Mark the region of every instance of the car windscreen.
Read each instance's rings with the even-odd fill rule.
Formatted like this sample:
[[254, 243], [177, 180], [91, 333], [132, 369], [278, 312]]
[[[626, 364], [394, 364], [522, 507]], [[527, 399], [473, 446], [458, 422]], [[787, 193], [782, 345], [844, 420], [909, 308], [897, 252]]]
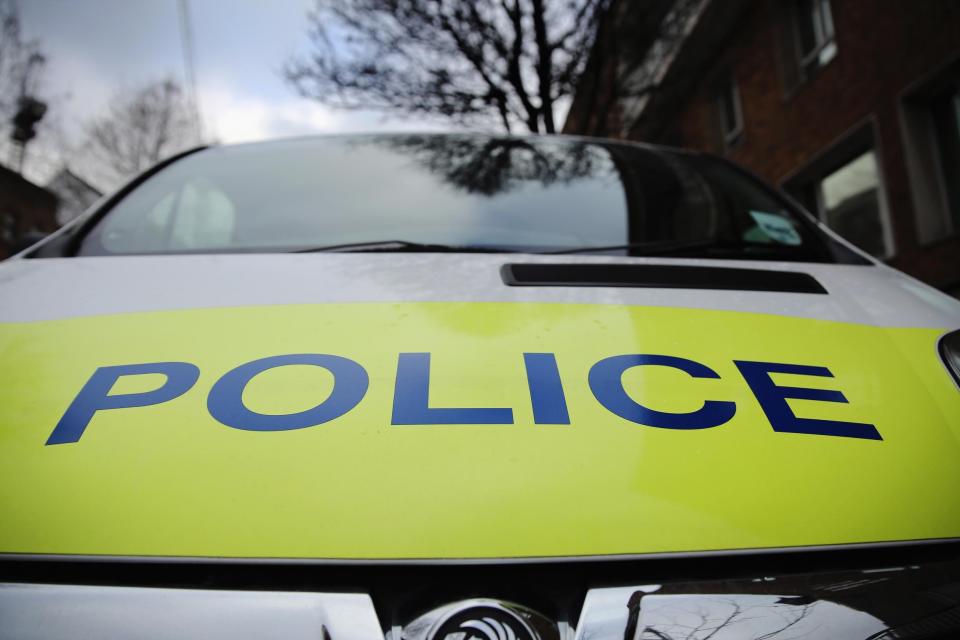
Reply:
[[571, 252], [641, 255], [655, 251], [665, 254], [742, 259], [835, 261], [835, 244], [775, 192], [720, 159], [645, 147], [565, 138], [517, 138], [470, 135], [375, 135], [302, 139], [208, 149], [185, 157], [151, 176], [116, 203], [81, 242], [79, 255], [205, 252], [304, 251], [351, 246], [364, 251], [368, 243], [400, 242], [456, 250]]

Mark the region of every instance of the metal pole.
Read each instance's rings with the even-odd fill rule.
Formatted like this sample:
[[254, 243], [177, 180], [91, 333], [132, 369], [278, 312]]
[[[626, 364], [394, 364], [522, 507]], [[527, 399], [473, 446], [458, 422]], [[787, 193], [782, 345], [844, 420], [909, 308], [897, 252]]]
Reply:
[[16, 143], [17, 151], [17, 159], [16, 163], [17, 169], [17, 173], [21, 175], [23, 174], [23, 167], [25, 162], [26, 152], [26, 143]]
[[203, 126], [198, 104], [194, 58], [193, 37], [189, 11], [188, 0], [178, 0], [178, 9], [180, 24], [182, 49], [191, 113], [197, 141], [203, 141]]

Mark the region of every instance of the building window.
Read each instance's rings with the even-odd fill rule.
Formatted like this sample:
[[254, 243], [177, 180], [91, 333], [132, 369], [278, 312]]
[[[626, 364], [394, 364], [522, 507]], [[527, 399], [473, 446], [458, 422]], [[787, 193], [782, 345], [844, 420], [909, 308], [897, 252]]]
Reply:
[[17, 218], [15, 214], [8, 212], [0, 216], [0, 243], [10, 246], [17, 238]]
[[921, 244], [929, 244], [960, 233], [960, 59], [921, 82], [905, 94], [901, 104], [905, 158], [910, 181], [918, 239]]
[[875, 153], [870, 149], [819, 180], [819, 214], [828, 226], [860, 248], [877, 257], [883, 257], [887, 253], [881, 219], [880, 190], [881, 186]]
[[721, 86], [717, 99], [718, 120], [724, 149], [729, 149], [739, 141], [743, 132], [743, 116], [738, 86], [735, 80], [730, 78]]
[[864, 142], [865, 135], [861, 133], [850, 140], [844, 141], [804, 170], [784, 186], [831, 229], [864, 251], [878, 258], [887, 258], [893, 253], [887, 220], [885, 198], [877, 154], [871, 142]]
[[778, 46], [781, 74], [785, 95], [789, 97], [818, 69], [828, 64], [838, 53], [830, 0], [785, 0], [774, 3], [778, 13], [779, 31]]
[[960, 87], [955, 87], [934, 98], [931, 107], [931, 112], [935, 134], [934, 138], [937, 144], [940, 168], [940, 178], [944, 193], [945, 203], [948, 215], [947, 225], [951, 233], [960, 230]]
[[795, 11], [796, 45], [801, 67], [805, 70], [825, 65], [836, 56], [837, 48], [834, 37], [834, 29], [832, 15], [829, 0], [797, 0]]

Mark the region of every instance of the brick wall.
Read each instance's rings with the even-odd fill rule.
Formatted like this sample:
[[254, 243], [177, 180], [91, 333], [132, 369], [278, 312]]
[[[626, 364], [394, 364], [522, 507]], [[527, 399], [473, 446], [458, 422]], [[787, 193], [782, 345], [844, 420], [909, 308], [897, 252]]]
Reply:
[[0, 226], [0, 259], [8, 257], [16, 247], [18, 241], [30, 232], [50, 233], [58, 228], [55, 216], [57, 205], [57, 198], [50, 192], [28, 181], [18, 174], [0, 165]]
[[[779, 186], [856, 127], [871, 127], [883, 181], [895, 252], [890, 261], [894, 266], [938, 287], [960, 292], [960, 234], [925, 246], [917, 238], [914, 206], [904, 153], [901, 97], [914, 83], [960, 58], [960, 0], [833, 0], [831, 4], [838, 50], [836, 57], [790, 91], [784, 82], [783, 54], [785, 38], [784, 0], [754, 0], [706, 57], [711, 61], [701, 68], [681, 72], [695, 77], [696, 85], [678, 102], [642, 118], [660, 120], [655, 125], [641, 122], [628, 137], [722, 153]], [[715, 97], [719, 82], [732, 75], [739, 87], [744, 123], [744, 134], [734, 147], [724, 151], [718, 129]], [[565, 125], [565, 131], [579, 132], [578, 121]]]
[[895, 251], [891, 264], [938, 287], [953, 289], [960, 287], [960, 235], [922, 247], [917, 238], [911, 188], [905, 160], [899, 98], [917, 80], [932, 73], [960, 54], [960, 3], [955, 0], [834, 0], [832, 7], [838, 50], [836, 57], [790, 92], [783, 81], [780, 52], [785, 24], [775, 0], [758, 0], [726, 41], [726, 47], [716, 53], [714, 66], [705, 70], [698, 89], [689, 99], [678, 117], [682, 145], [722, 153], [715, 119], [713, 86], [721, 75], [731, 74], [739, 85], [744, 121], [744, 136], [726, 155], [778, 185], [857, 126], [871, 126], [884, 182]]

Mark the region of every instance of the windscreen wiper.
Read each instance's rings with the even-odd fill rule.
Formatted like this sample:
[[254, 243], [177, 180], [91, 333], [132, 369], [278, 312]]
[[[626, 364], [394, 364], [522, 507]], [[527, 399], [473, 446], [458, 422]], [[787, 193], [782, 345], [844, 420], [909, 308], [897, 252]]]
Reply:
[[329, 245], [295, 250], [291, 253], [330, 252], [372, 252], [381, 251], [385, 252], [464, 253], [517, 253], [511, 250], [487, 247], [467, 245], [463, 246], [429, 243], [423, 243], [401, 240], [381, 240], [377, 241], [370, 241]]
[[731, 248], [736, 246], [724, 243], [716, 239], [706, 239], [693, 241], [659, 241], [628, 243], [616, 245], [582, 247], [571, 249], [567, 249], [538, 252], [544, 255], [556, 255], [616, 251], [630, 251], [632, 256], [638, 256], [659, 255], [699, 249], [718, 249]]

